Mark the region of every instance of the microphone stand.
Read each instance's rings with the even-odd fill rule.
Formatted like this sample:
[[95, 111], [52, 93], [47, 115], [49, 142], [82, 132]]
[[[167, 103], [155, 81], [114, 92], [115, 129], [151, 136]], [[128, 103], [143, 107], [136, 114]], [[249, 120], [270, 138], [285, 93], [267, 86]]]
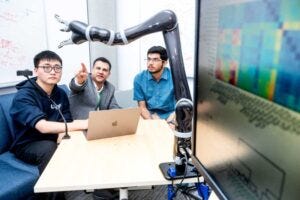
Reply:
[[59, 106], [47, 95], [46, 95], [44, 91], [43, 91], [33, 83], [31, 79], [30, 80], [29, 76], [32, 76], [32, 71], [28, 70], [19, 70], [21, 71], [17, 71], [17, 76], [24, 76], [41, 94], [46, 96], [54, 106], [55, 110], [57, 110], [59, 114], [63, 120], [63, 121], [65, 125], [65, 134], [62, 139], [70, 139], [70, 135], [68, 133], [68, 128], [66, 120], [61, 111]]
[[[65, 125], [65, 134], [62, 139], [70, 139], [70, 135], [68, 133], [68, 129], [66, 120], [61, 111], [58, 105], [48, 96], [47, 96], [48, 98], [54, 106], [54, 107], [58, 112], [62, 118]], [[27, 78], [29, 81], [28, 77]]]

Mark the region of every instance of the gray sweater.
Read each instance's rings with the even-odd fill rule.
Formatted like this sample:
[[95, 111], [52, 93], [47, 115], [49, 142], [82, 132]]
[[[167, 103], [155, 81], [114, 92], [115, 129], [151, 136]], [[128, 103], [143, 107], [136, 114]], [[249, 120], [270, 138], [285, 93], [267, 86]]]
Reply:
[[[70, 109], [73, 119], [87, 119], [90, 111], [96, 110], [97, 106], [97, 98], [98, 94], [96, 90], [95, 86], [92, 80], [91, 74], [89, 74], [87, 80], [82, 86], [78, 86], [75, 82], [75, 78], [72, 79], [69, 85], [71, 92], [69, 97], [70, 105]], [[99, 110], [116, 109], [120, 108], [114, 96], [115, 88], [112, 84], [107, 81], [105, 81], [103, 89], [101, 93], [101, 97], [100, 101]]]

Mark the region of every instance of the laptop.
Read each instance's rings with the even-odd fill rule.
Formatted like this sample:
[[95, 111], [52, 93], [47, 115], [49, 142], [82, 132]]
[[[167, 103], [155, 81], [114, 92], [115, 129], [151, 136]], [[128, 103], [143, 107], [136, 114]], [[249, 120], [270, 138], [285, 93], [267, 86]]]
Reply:
[[88, 125], [88, 129], [85, 133], [87, 140], [92, 140], [120, 136], [134, 134], [136, 132], [140, 116], [140, 108], [127, 108], [125, 109], [115, 109], [109, 110], [91, 111], [89, 112]]

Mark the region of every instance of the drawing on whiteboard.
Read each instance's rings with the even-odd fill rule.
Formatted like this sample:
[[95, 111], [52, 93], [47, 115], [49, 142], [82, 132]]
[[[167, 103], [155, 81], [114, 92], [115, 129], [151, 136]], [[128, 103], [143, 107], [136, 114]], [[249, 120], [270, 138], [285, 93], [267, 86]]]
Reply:
[[33, 68], [32, 57], [39, 51], [47, 48], [47, 43], [45, 23], [44, 5], [42, 0], [36, 0], [32, 1], [26, 0], [24, 1], [10, 0], [0, 1], [0, 22], [1, 26], [0, 37], [0, 71], [1, 69], [0, 87], [10, 86], [23, 79], [16, 76], [16, 71], [25, 68]]

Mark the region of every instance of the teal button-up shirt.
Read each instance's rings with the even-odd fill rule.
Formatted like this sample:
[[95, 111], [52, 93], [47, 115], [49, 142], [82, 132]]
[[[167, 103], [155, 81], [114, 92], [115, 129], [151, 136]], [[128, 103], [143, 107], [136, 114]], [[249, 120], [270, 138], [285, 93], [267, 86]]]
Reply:
[[152, 113], [150, 114], [156, 113], [161, 117], [159, 118], [166, 119], [174, 111], [175, 107], [175, 98], [174, 91], [173, 82], [170, 69], [165, 67], [162, 75], [160, 80], [156, 81], [148, 70], [145, 70], [138, 74], [136, 76], [134, 80], [134, 100], [139, 101], [146, 101], [147, 109]]

